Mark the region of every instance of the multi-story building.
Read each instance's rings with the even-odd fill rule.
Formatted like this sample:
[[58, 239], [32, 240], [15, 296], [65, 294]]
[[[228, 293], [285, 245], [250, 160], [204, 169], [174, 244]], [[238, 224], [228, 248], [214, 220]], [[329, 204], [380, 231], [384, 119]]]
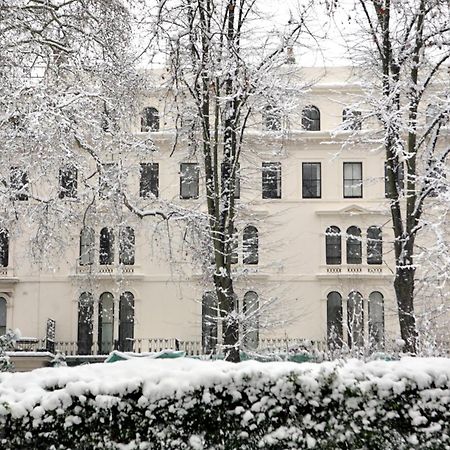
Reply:
[[[370, 124], [359, 130], [358, 112], [348, 109], [360, 92], [360, 84], [348, 67], [327, 69], [303, 69], [304, 77], [316, 81], [309, 92], [298, 100], [298, 106], [282, 118], [271, 115], [255, 119], [247, 135], [241, 159], [237, 228], [239, 240], [234, 268], [237, 274], [236, 289], [242, 308], [259, 305], [261, 313], [246, 342], [251, 347], [264, 339], [306, 339], [319, 342], [334, 341], [340, 336], [351, 345], [371, 342], [379, 344], [398, 335], [396, 307], [392, 285], [394, 269], [390, 215], [385, 190], [385, 155], [382, 147], [374, 144], [347, 144], [349, 134], [371, 135]], [[211, 324], [211, 314], [206, 293], [213, 287], [207, 285], [199, 265], [195, 265], [181, 228], [173, 227], [172, 233], [156, 218], [139, 219], [125, 210], [120, 220], [110, 214], [110, 194], [115, 182], [100, 180], [105, 212], [104, 218], [91, 223], [73, 223], [60, 260], [38, 268], [27, 257], [27, 239], [1, 235], [0, 302], [0, 329], [19, 328], [24, 336], [45, 338], [48, 319], [54, 320], [57, 348], [70, 352], [105, 354], [115, 346], [125, 350], [144, 351], [158, 347], [173, 346], [176, 338], [189, 350], [212, 350], [215, 334], [220, 335], [220, 324]], [[174, 203], [185, 209], [203, 210], [204, 183], [201, 165], [193, 152], [178, 150], [172, 155], [173, 123], [164, 114], [164, 99], [151, 96], [142, 102], [143, 116], [130, 118], [130, 125], [137, 135], [151, 136], [156, 149], [150, 157], [121, 162], [128, 167], [126, 187], [144, 209], [148, 196]], [[60, 184], [62, 202], [77, 196], [77, 174], [62, 170], [54, 182]], [[112, 173], [117, 170], [117, 160], [105, 161]], [[18, 183], [26, 181], [26, 172], [18, 177]], [[280, 126], [283, 132], [274, 132]]]

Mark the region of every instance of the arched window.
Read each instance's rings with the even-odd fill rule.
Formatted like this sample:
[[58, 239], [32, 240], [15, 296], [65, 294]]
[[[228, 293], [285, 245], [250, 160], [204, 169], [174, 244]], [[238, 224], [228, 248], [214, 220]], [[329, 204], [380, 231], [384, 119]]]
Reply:
[[106, 292], [100, 295], [98, 318], [98, 336], [99, 354], [108, 354], [113, 350], [114, 334], [114, 297], [110, 292]]
[[264, 121], [265, 129], [269, 131], [280, 131], [281, 129], [281, 119], [279, 110], [275, 107], [271, 105], [270, 105], [265, 108], [263, 116], [264, 117]]
[[119, 264], [128, 265], [134, 265], [135, 261], [135, 234], [133, 228], [127, 226], [120, 229], [119, 242]]
[[343, 111], [343, 118], [344, 128], [347, 130], [361, 130], [361, 111], [353, 110], [349, 108], [345, 108]]
[[7, 325], [6, 320], [7, 322], [7, 302], [5, 298], [4, 297], [0, 297], [0, 336], [2, 336], [6, 334]]
[[362, 250], [361, 235], [361, 231], [357, 226], [352, 226], [347, 229], [347, 264], [362, 264]]
[[326, 231], [326, 264], [334, 265], [337, 264], [341, 264], [341, 232], [339, 228], [335, 226], [329, 226]]
[[84, 292], [79, 296], [78, 309], [78, 340], [77, 342], [79, 355], [88, 355], [92, 354], [93, 336], [93, 313], [94, 303], [92, 294], [88, 292]]
[[125, 292], [120, 296], [119, 309], [119, 350], [124, 351], [133, 351], [134, 336], [134, 295], [130, 292]]
[[159, 131], [160, 127], [159, 111], [153, 107], [145, 107], [142, 113], [141, 120], [141, 132]]
[[215, 293], [211, 292], [207, 292], [203, 295], [202, 302], [202, 347], [204, 353], [210, 353], [215, 351], [217, 343], [218, 329], [218, 307]]
[[342, 296], [337, 292], [330, 292], [327, 297], [327, 343], [330, 350], [342, 347], [343, 336], [342, 315]]
[[347, 308], [348, 343], [350, 348], [355, 346], [358, 347], [362, 347], [364, 344], [364, 315], [363, 300], [362, 296], [359, 292], [353, 291], [349, 294]]
[[80, 266], [91, 265], [94, 263], [95, 236], [95, 233], [93, 229], [88, 227], [84, 227], [80, 233], [80, 249], [79, 262]]
[[259, 263], [259, 252], [258, 231], [256, 227], [252, 226], [248, 226], [244, 228], [243, 237], [243, 264], [255, 265]]
[[382, 256], [383, 252], [382, 247], [382, 235], [381, 228], [374, 226], [370, 226], [367, 231], [367, 264], [382, 264]]
[[114, 260], [114, 234], [112, 228], [104, 227], [100, 232], [100, 242], [99, 263], [102, 265], [108, 265], [113, 264]]
[[373, 349], [379, 349], [383, 348], [384, 344], [385, 327], [384, 318], [384, 297], [380, 292], [374, 291], [369, 296], [368, 315], [369, 313], [369, 334], [370, 344]]
[[304, 108], [302, 112], [302, 126], [304, 130], [311, 131], [320, 131], [321, 126], [320, 125], [320, 112], [317, 107], [313, 105], [309, 105]]
[[9, 264], [9, 233], [7, 229], [1, 228], [0, 231], [0, 267], [7, 267]]
[[244, 321], [243, 326], [243, 339], [244, 347], [254, 350], [257, 349], [259, 342], [259, 301], [257, 293], [253, 291], [249, 291], [244, 295], [243, 306]]

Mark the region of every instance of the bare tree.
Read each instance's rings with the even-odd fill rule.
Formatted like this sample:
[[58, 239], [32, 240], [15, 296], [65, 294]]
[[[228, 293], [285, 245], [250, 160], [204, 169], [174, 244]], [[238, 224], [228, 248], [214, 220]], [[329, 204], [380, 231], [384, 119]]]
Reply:
[[[386, 182], [394, 235], [395, 267], [394, 287], [397, 301], [400, 328], [406, 351], [415, 353], [417, 348], [417, 330], [415, 310], [415, 291], [417, 238], [426, 225], [427, 200], [438, 196], [445, 184], [446, 161], [450, 150], [448, 133], [449, 103], [448, 63], [450, 59], [450, 37], [449, 6], [446, 0], [358, 0], [353, 3], [357, 33], [347, 37], [354, 60], [361, 69], [358, 73], [362, 76], [364, 95], [356, 109], [363, 109], [364, 114], [358, 120], [369, 122], [376, 118], [382, 129], [381, 133], [369, 136], [371, 144], [382, 143], [386, 153]], [[329, 8], [340, 8], [339, 2], [327, 2]]]
[[[280, 100], [290, 71], [283, 67], [292, 55], [288, 50], [298, 43], [304, 24], [304, 12], [299, 14], [299, 19], [283, 25], [276, 33], [273, 29], [257, 27], [261, 18], [257, 2], [253, 0], [228, 0], [222, 3], [209, 0], [183, 0], [175, 2], [160, 2], [156, 18], [156, 41], [165, 47], [169, 72], [168, 86], [171, 98], [175, 100], [176, 112], [177, 136], [187, 136], [193, 151], [200, 151], [205, 176], [206, 192], [208, 241], [210, 246], [209, 259], [213, 260], [213, 281], [223, 325], [223, 341], [226, 358], [233, 361], [239, 361], [239, 318], [232, 266], [236, 248], [236, 190], [239, 183], [239, 173], [241, 153], [246, 150], [245, 136], [248, 128], [263, 115], [267, 125], [275, 134], [281, 131], [282, 108]], [[250, 241], [245, 244], [250, 249], [252, 245]]]

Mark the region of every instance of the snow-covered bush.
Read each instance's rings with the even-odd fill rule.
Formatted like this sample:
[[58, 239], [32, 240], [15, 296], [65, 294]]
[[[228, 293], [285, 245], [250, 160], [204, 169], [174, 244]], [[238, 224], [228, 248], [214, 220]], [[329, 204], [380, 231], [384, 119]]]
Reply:
[[221, 361], [209, 362], [184, 359], [166, 360], [134, 360], [72, 368], [66, 367], [41, 369], [26, 373], [0, 374], [0, 417], [2, 449], [120, 449], [211, 450], [290, 449], [384, 449], [450, 449], [450, 360], [441, 358], [423, 359], [408, 358], [401, 361], [374, 361], [366, 363], [359, 361], [296, 364], [287, 362], [267, 363], [247, 362], [236, 364]]
[[6, 352], [14, 349], [15, 342], [20, 336], [20, 330], [7, 330], [5, 334], [0, 336], [0, 372], [14, 371], [14, 366]]

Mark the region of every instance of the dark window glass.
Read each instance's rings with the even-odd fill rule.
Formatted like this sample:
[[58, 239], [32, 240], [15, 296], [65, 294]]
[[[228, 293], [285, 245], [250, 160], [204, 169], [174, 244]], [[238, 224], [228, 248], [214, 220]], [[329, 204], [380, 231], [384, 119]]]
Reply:
[[141, 132], [159, 131], [160, 127], [159, 111], [153, 107], [145, 107], [142, 113], [141, 120]]
[[98, 333], [99, 354], [109, 354], [113, 350], [114, 338], [114, 297], [110, 292], [106, 292], [101, 294], [99, 303]]
[[384, 300], [383, 295], [379, 292], [374, 291], [369, 296], [368, 315], [369, 313], [369, 332], [370, 346], [375, 350], [379, 350], [383, 348], [384, 344], [385, 335], [384, 308]]
[[347, 108], [346, 107], [343, 111], [343, 121], [345, 129], [350, 130], [361, 130], [361, 111], [354, 110]]
[[[404, 163], [400, 163], [394, 168], [395, 172], [395, 175], [394, 179], [397, 185], [397, 190], [400, 196], [403, 192], [404, 188]], [[384, 163], [385, 189], [385, 194], [386, 198], [393, 198], [393, 191], [390, 189], [388, 177], [388, 172], [389, 168], [387, 162]]]
[[10, 175], [11, 191], [11, 196], [13, 200], [23, 201], [27, 201], [29, 198], [29, 182], [28, 175], [26, 171], [18, 167], [11, 167]]
[[281, 199], [281, 162], [262, 162], [262, 199]]
[[302, 112], [302, 126], [304, 130], [311, 131], [320, 131], [321, 126], [320, 123], [320, 110], [315, 106], [311, 105], [304, 108]]
[[326, 231], [326, 264], [334, 265], [341, 264], [341, 232], [339, 228], [335, 226], [330, 226]]
[[342, 296], [337, 292], [330, 292], [327, 297], [327, 341], [329, 349], [332, 350], [336, 348], [341, 348], [343, 340], [342, 307]]
[[202, 345], [204, 353], [210, 353], [215, 352], [217, 343], [218, 329], [218, 310], [216, 296], [213, 292], [207, 292], [203, 295], [202, 302]]
[[159, 163], [140, 163], [140, 197], [148, 198], [153, 196], [158, 198], [159, 192]]
[[349, 294], [347, 305], [348, 344], [350, 348], [355, 347], [362, 347], [364, 344], [364, 316], [363, 299], [360, 293], [354, 291]]
[[94, 264], [95, 239], [95, 233], [93, 229], [88, 227], [84, 227], [80, 233], [80, 248], [79, 263], [81, 266], [90, 265]]
[[256, 227], [252, 226], [248, 226], [244, 228], [243, 237], [243, 264], [255, 265], [259, 263], [259, 252], [258, 231]]
[[[239, 163], [236, 163], [235, 177], [234, 180], [235, 184], [234, 195], [235, 200], [240, 198], [240, 167]], [[225, 188], [225, 184], [226, 180], [225, 177], [226, 171], [226, 167], [225, 163], [222, 163], [221, 166], [222, 182], [222, 186], [224, 190]], [[231, 168], [230, 166], [230, 170], [231, 172]], [[228, 176], [229, 180], [230, 176]]]
[[347, 229], [347, 264], [362, 264], [362, 252], [361, 231], [357, 226], [352, 226]]
[[92, 354], [93, 336], [93, 312], [94, 304], [92, 294], [84, 291], [80, 296], [78, 304], [78, 338], [77, 342], [78, 350], [78, 354], [83, 355], [88, 355]]
[[119, 309], [119, 350], [129, 352], [133, 351], [134, 335], [134, 295], [130, 292], [125, 292], [120, 296]]
[[60, 184], [59, 198], [77, 198], [77, 169], [72, 166], [66, 166], [61, 168], [60, 167], [59, 176], [59, 186]]
[[266, 108], [263, 115], [264, 117], [264, 121], [265, 129], [269, 131], [280, 131], [281, 129], [281, 119], [279, 110], [276, 107], [268, 105]]
[[180, 195], [182, 199], [198, 198], [199, 194], [199, 165], [196, 163], [182, 163], [180, 167]]
[[302, 163], [302, 198], [321, 198], [321, 163]]
[[135, 261], [135, 234], [133, 228], [127, 226], [120, 229], [119, 238], [119, 264], [128, 265], [134, 265]]
[[383, 252], [382, 245], [382, 233], [380, 228], [376, 226], [370, 226], [367, 231], [367, 264], [382, 264], [382, 256]]
[[112, 229], [105, 227], [100, 232], [100, 242], [99, 263], [102, 265], [108, 265], [113, 264], [114, 260], [114, 233]]
[[0, 267], [7, 267], [9, 264], [9, 233], [7, 229], [1, 228], [0, 231]]
[[100, 198], [105, 199], [110, 198], [118, 192], [119, 188], [119, 175], [118, 168], [117, 164], [113, 163], [106, 163], [102, 165], [102, 171], [99, 178], [99, 194]]
[[244, 317], [243, 322], [243, 339], [244, 347], [251, 350], [256, 350], [258, 346], [259, 342], [259, 302], [257, 293], [253, 291], [249, 291], [244, 295], [243, 308], [243, 313]]
[[345, 162], [343, 166], [343, 174], [344, 194], [344, 198], [362, 198], [362, 163], [358, 162]]
[[6, 334], [7, 328], [7, 302], [5, 298], [4, 297], [0, 297], [0, 336], [2, 336]]

